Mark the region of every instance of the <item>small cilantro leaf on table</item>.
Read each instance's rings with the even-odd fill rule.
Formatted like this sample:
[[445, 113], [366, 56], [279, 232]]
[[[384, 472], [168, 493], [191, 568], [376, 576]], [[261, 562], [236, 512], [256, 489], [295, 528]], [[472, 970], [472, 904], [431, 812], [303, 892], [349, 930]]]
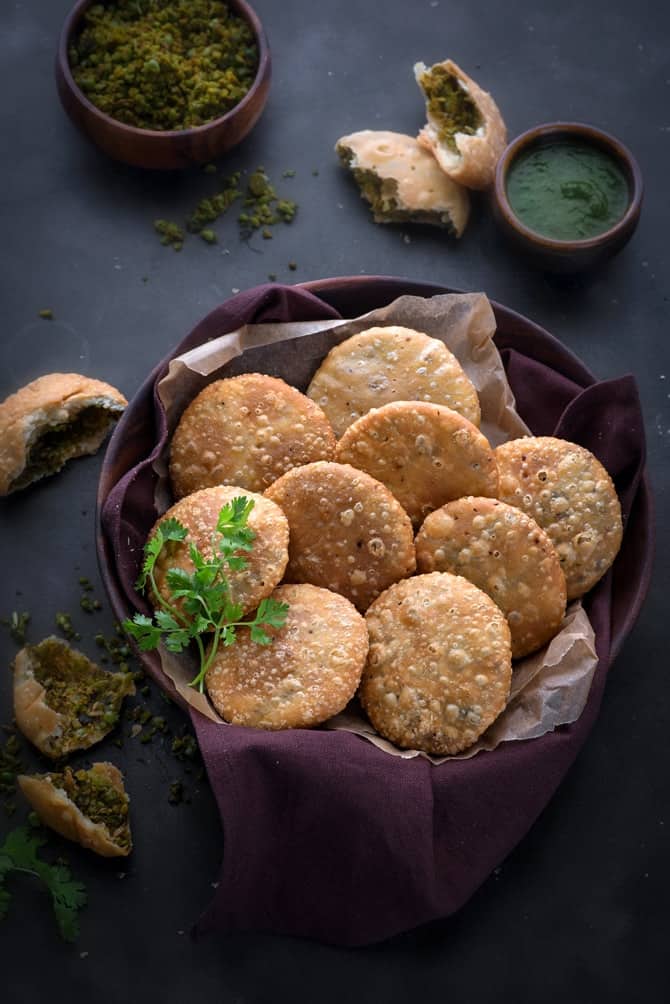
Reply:
[[[162, 640], [169, 652], [180, 653], [193, 642], [198, 650], [200, 670], [189, 684], [203, 692], [205, 677], [221, 645], [225, 647], [235, 644], [238, 627], [249, 627], [252, 642], [265, 645], [273, 642], [267, 628], [279, 629], [285, 625], [288, 605], [269, 598], [262, 600], [254, 616], [246, 620], [242, 619], [243, 608], [234, 598], [227, 573], [242, 571], [247, 567], [247, 554], [253, 550], [255, 534], [247, 523], [255, 501], [239, 495], [221, 508], [211, 542], [211, 556], [206, 557], [188, 537], [188, 529], [172, 516], [160, 523], [144, 549], [144, 563], [135, 587], [141, 592], [149, 590], [158, 606], [152, 618], [139, 613], [124, 621], [123, 628], [136, 642], [141, 651], [156, 649]], [[159, 590], [155, 576], [156, 562], [169, 542], [187, 543], [189, 556], [193, 566], [192, 572], [176, 567], [169, 568], [165, 576], [169, 600]]]
[[27, 826], [20, 826], [9, 833], [0, 847], [0, 920], [6, 918], [11, 902], [11, 894], [5, 885], [7, 877], [15, 872], [28, 874], [37, 878], [45, 885], [51, 896], [54, 914], [61, 936], [68, 942], [75, 941], [79, 933], [78, 913], [88, 900], [84, 884], [72, 879], [70, 871], [65, 865], [49, 863], [39, 856], [39, 849], [46, 841], [45, 836]]

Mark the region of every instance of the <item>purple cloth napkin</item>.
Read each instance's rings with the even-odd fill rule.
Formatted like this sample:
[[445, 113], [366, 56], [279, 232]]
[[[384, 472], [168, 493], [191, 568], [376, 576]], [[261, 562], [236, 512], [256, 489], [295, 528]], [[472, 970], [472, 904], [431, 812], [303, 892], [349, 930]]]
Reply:
[[[223, 824], [223, 863], [215, 898], [197, 925], [197, 930], [253, 930], [304, 936], [351, 947], [371, 943], [458, 910], [525, 834], [553, 794], [585, 740], [598, 713], [611, 656], [621, 642], [612, 632], [644, 591], [638, 574], [629, 574], [638, 559], [635, 533], [627, 534], [615, 566], [590, 594], [585, 604], [596, 633], [599, 663], [585, 710], [577, 722], [538, 739], [504, 744], [494, 751], [435, 767], [425, 760], [393, 758], [354, 734], [316, 730], [269, 732], [214, 724], [195, 712], [191, 714]], [[596, 384], [578, 361], [540, 341], [537, 346], [509, 329], [496, 336], [521, 415], [536, 434], [554, 434], [583, 444], [600, 459], [615, 480], [626, 521], [635, 504], [644, 463], [644, 434], [635, 384], [631, 376]], [[155, 428], [136, 428], [135, 455], [143, 457], [111, 490], [102, 509], [102, 526], [117, 563], [118, 580], [129, 603], [138, 602], [133, 587], [139, 551], [129, 555], [128, 545], [140, 548], [154, 519], [151, 457], [166, 432], [160, 405], [154, 397]], [[319, 319], [337, 316], [329, 306], [309, 293], [291, 288], [261, 287], [230, 300], [202, 322], [179, 347], [178, 352], [250, 321]], [[165, 370], [160, 366], [140, 393], [147, 394]]]

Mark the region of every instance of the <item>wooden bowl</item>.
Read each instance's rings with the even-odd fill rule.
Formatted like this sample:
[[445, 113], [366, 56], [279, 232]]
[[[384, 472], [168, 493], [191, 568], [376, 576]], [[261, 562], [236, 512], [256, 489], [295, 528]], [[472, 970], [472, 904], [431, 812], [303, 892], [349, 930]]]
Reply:
[[[586, 124], [566, 122], [557, 122], [537, 126], [523, 133], [510, 143], [498, 161], [493, 190], [493, 202], [494, 214], [503, 231], [516, 249], [521, 251], [529, 262], [547, 272], [562, 273], [574, 273], [588, 269], [606, 260], [623, 248], [636, 229], [640, 216], [643, 191], [642, 174], [635, 158], [620, 141], [606, 132]], [[507, 197], [507, 182], [509, 170], [521, 152], [555, 139], [559, 140], [572, 138], [584, 141], [605, 151], [617, 162], [628, 182], [629, 196], [627, 209], [622, 218], [607, 230], [588, 239], [574, 240], [559, 240], [546, 237], [524, 225], [516, 215]]]
[[70, 69], [68, 53], [70, 44], [78, 32], [85, 12], [96, 0], [78, 0], [64, 23], [59, 42], [55, 69], [58, 92], [63, 106], [73, 123], [100, 149], [114, 159], [138, 167], [166, 170], [179, 169], [212, 161], [236, 145], [249, 133], [262, 113], [268, 97], [271, 77], [271, 57], [265, 32], [257, 15], [244, 0], [226, 0], [228, 7], [248, 22], [254, 34], [259, 54], [259, 66], [253, 84], [242, 100], [226, 114], [202, 125], [182, 130], [150, 130], [127, 125], [104, 113], [89, 100], [75, 82]]

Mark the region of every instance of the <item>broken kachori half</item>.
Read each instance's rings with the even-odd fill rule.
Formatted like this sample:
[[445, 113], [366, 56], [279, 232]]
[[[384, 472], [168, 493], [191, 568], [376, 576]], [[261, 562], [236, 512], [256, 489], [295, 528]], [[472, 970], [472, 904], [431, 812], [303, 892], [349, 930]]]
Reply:
[[129, 822], [129, 799], [125, 789], [121, 772], [111, 763], [100, 761], [87, 770], [74, 770], [66, 766], [62, 772], [52, 772], [42, 775], [19, 775], [17, 781], [23, 793], [42, 822], [63, 836], [104, 857], [128, 856], [133, 848]]
[[500, 112], [493, 98], [450, 59], [427, 68], [424, 63], [417, 63], [414, 68], [415, 78], [426, 99], [427, 124], [418, 135], [418, 143], [431, 152], [442, 170], [453, 181], [472, 189], [483, 189], [492, 185], [498, 160], [506, 146], [507, 132]]
[[428, 515], [416, 538], [417, 568], [421, 573], [447, 572], [462, 576], [488, 594], [503, 612], [510, 627], [513, 658], [519, 658], [539, 649], [557, 634], [564, 616], [566, 604], [566, 584], [558, 555], [548, 536], [533, 519], [520, 510], [495, 499], [466, 497], [450, 502]]
[[372, 410], [349, 426], [337, 445], [336, 460], [364, 471], [385, 485], [399, 501], [415, 525], [419, 526], [429, 513], [449, 501], [467, 495], [497, 496], [498, 476], [494, 453], [486, 438], [476, 426], [450, 408], [427, 402], [402, 401], [388, 404]]
[[501, 444], [495, 451], [500, 475], [499, 499], [530, 515], [548, 535], [557, 551], [566, 580], [568, 601], [577, 598], [590, 590], [610, 568], [620, 548], [623, 531], [621, 508], [614, 484], [604, 467], [590, 451], [580, 445], [553, 437], [526, 437]]
[[365, 617], [369, 633], [370, 649], [359, 692], [362, 705], [378, 733], [400, 747], [421, 750], [434, 755], [458, 754], [472, 745], [505, 708], [512, 677], [510, 631], [505, 617], [489, 596], [462, 577], [436, 572], [414, 576], [390, 587], [370, 606]]
[[104, 382], [74, 373], [51, 373], [34, 380], [0, 403], [0, 495], [7, 495], [60, 470], [70, 459], [96, 452], [110, 429], [121, 415], [127, 404], [125, 397], [115, 388]]
[[225, 720], [233, 724], [265, 729], [308, 728], [319, 724], [343, 710], [356, 692], [368, 651], [368, 636], [365, 621], [350, 601], [340, 594], [308, 584], [282, 585], [271, 595], [276, 601], [288, 604], [287, 618], [283, 627], [266, 629], [272, 640], [272, 645], [256, 645], [248, 628], [238, 630], [235, 645], [219, 649], [206, 676], [206, 687], [213, 704]]
[[460, 237], [465, 229], [469, 215], [469, 197], [467, 190], [446, 175], [430, 152], [423, 148], [412, 136], [386, 131], [362, 130], [340, 138], [334, 147], [342, 163], [350, 170], [363, 198], [370, 204], [374, 221], [378, 223], [424, 223], [446, 228], [454, 237]]
[[[235, 498], [244, 497], [254, 503], [248, 518], [248, 526], [254, 535], [252, 551], [239, 553], [247, 560], [244, 568], [227, 573], [231, 594], [242, 609], [241, 617], [256, 609], [261, 601], [269, 595], [281, 581], [288, 559], [289, 526], [286, 517], [278, 505], [263, 496], [231, 486], [222, 485], [196, 491], [177, 502], [158, 520], [150, 534], [149, 540], [159, 525], [166, 520], [175, 519], [187, 530], [186, 540], [167, 540], [161, 550], [154, 567], [154, 581], [163, 600], [181, 609], [182, 599], [173, 599], [167, 576], [172, 568], [181, 569], [192, 575], [195, 567], [189, 552], [189, 544], [193, 542], [205, 560], [214, 557], [213, 541], [221, 508]], [[152, 587], [147, 595], [155, 607], [161, 606]]]
[[86, 749], [103, 739], [117, 724], [124, 696], [136, 693], [131, 673], [106, 671], [58, 637], [49, 637], [35, 645], [27, 645], [18, 652], [13, 663], [13, 685], [14, 713], [18, 728], [44, 755], [56, 759], [75, 751]]
[[266, 491], [266, 497], [281, 507], [290, 527], [289, 560], [285, 579], [292, 583], [309, 583], [343, 594], [362, 612], [390, 584], [411, 574], [416, 569], [412, 525], [402, 506], [384, 485], [369, 475], [346, 464], [327, 462], [318, 462], [288, 471]]
[[351, 424], [372, 409], [394, 401], [427, 401], [446, 406], [461, 414], [475, 425], [479, 426], [481, 415], [477, 392], [456, 358], [442, 341], [406, 327], [391, 325], [384, 327], [374, 327], [358, 333], [332, 348], [314, 375], [307, 390], [307, 395], [323, 409], [337, 437], [341, 437]]
[[184, 410], [172, 439], [170, 458], [170, 475], [175, 497], [180, 498], [200, 489], [222, 484], [235, 486], [260, 493], [287, 470], [315, 461], [333, 459], [335, 438], [327, 418], [319, 406], [295, 388], [278, 378], [258, 373], [249, 373], [215, 381], [204, 388]]

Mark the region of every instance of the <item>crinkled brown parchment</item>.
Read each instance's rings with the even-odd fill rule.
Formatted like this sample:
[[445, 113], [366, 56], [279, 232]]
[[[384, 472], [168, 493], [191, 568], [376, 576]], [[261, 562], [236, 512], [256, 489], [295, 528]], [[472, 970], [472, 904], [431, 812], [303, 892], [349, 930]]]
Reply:
[[[478, 293], [466, 294], [445, 294], [429, 298], [402, 296], [389, 305], [352, 320], [249, 325], [204, 344], [171, 361], [168, 373], [158, 386], [171, 434], [184, 408], [201, 389], [213, 380], [248, 372], [261, 372], [276, 376], [304, 391], [328, 350], [353, 334], [376, 325], [400, 325], [420, 330], [443, 341], [459, 361], [479, 394], [482, 413], [481, 429], [493, 445], [531, 433], [515, 411], [514, 398], [493, 340], [495, 319], [486, 295]], [[515, 664], [510, 698], [504, 711], [471, 749], [454, 757], [433, 757], [415, 750], [402, 750], [378, 735], [362, 713], [356, 701], [322, 727], [354, 732], [392, 755], [405, 758], [421, 755], [436, 765], [450, 759], [470, 758], [481, 750], [494, 750], [501, 742], [531, 739], [576, 720], [584, 708], [597, 662], [594, 632], [580, 603], [570, 606], [560, 632], [545, 648]], [[197, 670], [189, 656], [175, 656], [161, 648], [162, 667], [186, 702], [213, 720], [225, 725], [206, 697], [187, 686]], [[161, 512], [170, 505], [166, 454], [155, 463], [158, 479], [156, 502]]]

